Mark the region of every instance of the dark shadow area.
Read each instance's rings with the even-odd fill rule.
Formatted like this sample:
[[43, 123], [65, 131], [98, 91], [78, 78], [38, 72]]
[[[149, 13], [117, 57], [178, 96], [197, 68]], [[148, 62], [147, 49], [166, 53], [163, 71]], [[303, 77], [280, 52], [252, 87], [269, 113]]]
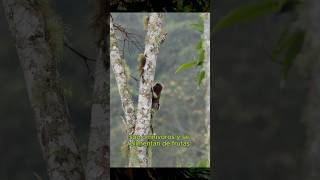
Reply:
[[111, 0], [110, 5], [112, 13], [113, 12], [208, 12], [210, 8], [210, 0]]
[[180, 180], [189, 179], [208, 180], [210, 177], [210, 172], [208, 168], [111, 168], [111, 179], [114, 180], [120, 180], [124, 179], [131, 180], [150, 179], [151, 180], [155, 179], [160, 180]]
[[[289, 71], [287, 78], [283, 78], [284, 65], [273, 61], [271, 57], [272, 51], [276, 48], [276, 44], [284, 29], [289, 26], [297, 17], [297, 12], [287, 12], [281, 15], [277, 14], [263, 16], [247, 22], [238, 24], [215, 33], [213, 56], [214, 92], [213, 127], [213, 165], [217, 179], [240, 180], [298, 180], [305, 179], [306, 159], [308, 122], [305, 121], [308, 98], [312, 90], [310, 77], [302, 64], [308, 59], [297, 57]], [[214, 23], [223, 16], [232, 10], [254, 1], [217, 1], [214, 10]], [[288, 53], [295, 53], [297, 49], [292, 48]]]

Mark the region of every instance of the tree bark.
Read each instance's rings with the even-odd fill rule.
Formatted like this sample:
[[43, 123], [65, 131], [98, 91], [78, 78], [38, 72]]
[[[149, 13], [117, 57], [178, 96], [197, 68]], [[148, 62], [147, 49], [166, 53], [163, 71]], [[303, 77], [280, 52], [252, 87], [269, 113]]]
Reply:
[[119, 50], [117, 46], [117, 39], [114, 28], [112, 18], [110, 18], [110, 58], [111, 64], [115, 77], [117, 83], [118, 89], [122, 104], [122, 107], [124, 111], [125, 115], [125, 124], [127, 127], [127, 134], [132, 134], [135, 124], [136, 118], [135, 114], [135, 110], [131, 95], [129, 91], [128, 82], [128, 78], [125, 69], [125, 63], [124, 59], [121, 58]]
[[[111, 64], [117, 84], [125, 116], [124, 122], [126, 126], [127, 135], [149, 135], [151, 131], [151, 118], [152, 96], [151, 89], [154, 83], [154, 79], [157, 56], [159, 52], [160, 44], [165, 40], [166, 36], [162, 29], [162, 23], [163, 15], [159, 13], [151, 13], [148, 22], [147, 34], [145, 41], [145, 50], [144, 54], [146, 58], [146, 61], [143, 68], [143, 72], [140, 78], [139, 98], [138, 101], [137, 114], [135, 114], [135, 109], [128, 87], [128, 78], [125, 69], [125, 61], [121, 58], [117, 44], [117, 38], [115, 32], [112, 17], [110, 20], [110, 40], [111, 44], [110, 49], [110, 56]], [[151, 149], [147, 147], [133, 147], [128, 146], [129, 154], [129, 167], [151, 167]]]
[[110, 110], [109, 101], [109, 69], [106, 64], [107, 64], [107, 55], [106, 51], [102, 46], [99, 50], [96, 65], [94, 86], [93, 99], [91, 118], [90, 134], [88, 147], [87, 162], [87, 180], [103, 180], [110, 179], [109, 162], [109, 143], [110, 145], [109, 139], [110, 135], [109, 126], [109, 114]]
[[93, 19], [93, 26], [98, 33], [97, 38], [97, 43], [98, 55], [96, 60], [95, 69], [94, 79], [93, 98], [92, 96], [93, 103], [91, 109], [91, 121], [89, 138], [87, 158], [86, 174], [88, 180], [105, 180], [110, 179], [110, 158], [109, 160], [110, 152], [110, 139], [109, 141], [110, 133], [110, 126], [109, 122], [110, 118], [109, 90], [110, 84], [110, 65], [109, 61], [107, 57], [108, 52], [109, 42], [107, 39], [108, 36], [107, 27], [108, 22], [107, 5], [105, 0], [95, 0], [95, 15]]
[[[159, 13], [150, 13], [147, 30], [147, 34], [145, 40], [145, 49], [144, 54], [146, 58], [145, 64], [143, 68], [143, 73], [140, 78], [140, 84], [138, 104], [137, 113], [137, 118], [136, 122], [134, 135], [138, 135], [142, 136], [151, 134], [151, 116], [152, 98], [152, 94], [151, 89], [154, 83], [154, 80], [156, 64], [157, 56], [159, 52], [160, 45], [165, 38], [166, 34], [162, 31], [163, 18], [163, 14]], [[151, 148], [147, 146], [141, 146], [143, 147], [130, 148], [130, 156], [129, 167], [151, 167]]]
[[38, 135], [44, 158], [46, 160], [49, 177], [52, 180], [78, 180], [85, 179], [85, 176], [79, 151], [73, 131], [69, 124], [70, 117], [67, 108], [57, 69], [57, 55], [54, 50], [57, 47], [53, 47], [54, 43], [50, 33], [49, 20], [44, 11], [47, 2], [43, 1], [25, 0], [3, 0], [3, 4], [10, 29], [12, 34], [15, 39], [16, 47], [25, 78], [28, 94], [35, 117], [37, 126]]
[[210, 166], [210, 13], [205, 13], [203, 14], [204, 22], [204, 30], [203, 39], [205, 54], [204, 68], [205, 72], [205, 86], [206, 90], [205, 99], [206, 103], [205, 110], [206, 116], [205, 120], [206, 128], [206, 135], [205, 139], [206, 141], [205, 143], [207, 147], [207, 151], [206, 158], [208, 158], [209, 164]]
[[[125, 116], [123, 120], [124, 125], [126, 129], [126, 136], [132, 135], [134, 132], [134, 130], [136, 119], [135, 109], [130, 92], [129, 93], [128, 81], [128, 77], [125, 70], [125, 61], [121, 57], [119, 50], [117, 46], [117, 37], [115, 33], [112, 16], [110, 19], [110, 56], [111, 66], [113, 70], [117, 84], [122, 106]], [[129, 154], [130, 150], [130, 146], [128, 145], [129, 141], [127, 137], [127, 142], [124, 142], [123, 149], [127, 154], [129, 159], [130, 159], [130, 155]]]

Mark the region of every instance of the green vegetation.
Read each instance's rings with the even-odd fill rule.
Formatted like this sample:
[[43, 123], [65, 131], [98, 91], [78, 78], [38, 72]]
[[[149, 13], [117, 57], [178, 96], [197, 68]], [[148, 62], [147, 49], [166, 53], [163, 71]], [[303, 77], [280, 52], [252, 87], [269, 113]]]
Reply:
[[[176, 74], [177, 73], [184, 71], [188, 69], [195, 68], [197, 71], [195, 80], [199, 87], [202, 83], [202, 79], [203, 80], [205, 76], [205, 72], [203, 69], [203, 64], [205, 60], [205, 51], [203, 45], [204, 42], [202, 37], [198, 42], [195, 47], [197, 51], [197, 56], [190, 60], [186, 63], [181, 64], [176, 70]], [[203, 34], [204, 28], [203, 20], [201, 17], [201, 21], [198, 23], [190, 23], [189, 26], [192, 29], [200, 33], [201, 34]]]

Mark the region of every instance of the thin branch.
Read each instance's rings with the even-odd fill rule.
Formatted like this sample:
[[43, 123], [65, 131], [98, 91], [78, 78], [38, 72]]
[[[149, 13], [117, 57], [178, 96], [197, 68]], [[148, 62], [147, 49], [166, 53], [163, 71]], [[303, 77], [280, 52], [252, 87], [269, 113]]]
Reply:
[[136, 120], [135, 111], [134, 105], [132, 99], [131, 94], [128, 89], [128, 80], [125, 74], [125, 68], [123, 59], [121, 57], [118, 47], [117, 42], [117, 38], [113, 24], [113, 20], [111, 17], [110, 22], [110, 60], [111, 64], [115, 77], [118, 87], [119, 92], [125, 115], [125, 119], [130, 127], [127, 127], [130, 134], [131, 133], [133, 132], [134, 125]]
[[84, 55], [80, 52], [74, 48], [68, 43], [64, 41], [64, 45], [73, 52], [77, 55], [83, 59], [87, 61], [96, 62], [96, 59], [90, 58]]
[[[138, 40], [142, 37], [138, 34], [137, 34], [130, 32], [120, 25], [118, 24], [114, 24], [114, 29], [121, 33], [122, 38], [124, 42], [124, 43], [125, 44], [126, 40], [128, 43], [132, 43], [139, 51], [143, 51], [144, 48], [142, 44], [138, 42], [140, 41]], [[123, 48], [123, 56], [124, 58], [124, 49]], [[122, 47], [125, 48], [125, 45], [122, 45], [124, 46]], [[129, 49], [129, 46], [128, 47]]]
[[135, 80], [137, 87], [139, 87], [139, 79], [138, 79], [135, 77], [131, 75], [129, 76], [134, 80]]
[[135, 77], [131, 75], [129, 76], [137, 82], [139, 82], [139, 80]]
[[91, 74], [91, 70], [89, 65], [88, 62], [88, 61], [95, 62], [96, 62], [96, 60], [92, 58], [90, 58], [84, 55], [80, 52], [74, 48], [68, 43], [65, 40], [64, 42], [64, 46], [65, 46], [69, 49], [74, 53], [80, 57], [81, 58], [82, 58], [87, 69], [89, 74]]

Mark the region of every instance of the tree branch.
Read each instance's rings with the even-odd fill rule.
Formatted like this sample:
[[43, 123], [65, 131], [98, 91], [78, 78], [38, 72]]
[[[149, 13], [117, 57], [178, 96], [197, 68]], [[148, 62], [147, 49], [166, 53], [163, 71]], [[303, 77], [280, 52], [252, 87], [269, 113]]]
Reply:
[[88, 61], [96, 62], [96, 60], [88, 57], [84, 55], [80, 52], [71, 46], [68, 42], [64, 41], [64, 46], [65, 46], [69, 49], [74, 53], [84, 60], [84, 64], [85, 64], [89, 74], [91, 73], [90, 67], [89, 66]]
[[110, 141], [109, 143], [110, 131], [109, 123], [110, 117], [109, 118], [110, 110], [109, 99], [110, 75], [110, 65], [106, 55], [108, 54], [107, 47], [109, 46], [107, 38], [108, 36], [107, 28], [108, 20], [106, 1], [104, 0], [96, 0], [95, 3], [96, 6], [94, 20], [95, 27], [99, 33], [97, 37], [99, 43], [97, 47], [98, 53], [97, 60], [95, 66], [94, 82], [93, 97], [92, 96], [93, 101], [91, 109], [91, 121], [89, 138], [87, 158], [87, 168], [86, 166], [87, 178], [89, 180], [110, 180], [110, 159], [109, 161], [110, 153]]
[[[68, 113], [66, 104], [57, 69], [57, 55], [55, 50], [59, 48], [54, 46], [61, 44], [58, 42], [52, 43], [52, 41], [59, 41], [59, 39], [55, 39], [51, 41], [47, 39], [49, 33], [57, 33], [47, 27], [45, 22], [49, 22], [49, 18], [55, 18], [53, 14], [47, 14], [49, 8], [47, 2], [40, 4], [34, 1], [28, 1], [22, 2], [19, 0], [3, 0], [3, 4], [12, 35], [15, 37], [16, 47], [26, 82], [28, 94], [35, 117], [37, 126], [39, 140], [44, 158], [46, 160], [49, 177], [52, 180], [85, 180], [85, 175], [82, 163], [81, 158], [74, 134], [69, 124], [70, 117]], [[58, 26], [57, 23], [52, 25]]]
[[[135, 114], [135, 110], [130, 93], [128, 89], [128, 77], [125, 70], [125, 61], [121, 58], [119, 50], [117, 46], [117, 38], [115, 32], [115, 27], [111, 16], [110, 22], [110, 39], [111, 43], [110, 50], [110, 58], [112, 67], [118, 87], [123, 109], [126, 117], [125, 120], [125, 124], [127, 128], [127, 135], [148, 135], [151, 131], [151, 115], [152, 101], [151, 88], [153, 88], [156, 63], [156, 59], [159, 52], [160, 45], [164, 40], [167, 34], [162, 31], [162, 23], [163, 15], [159, 13], [151, 13], [151, 17], [149, 19], [147, 34], [145, 40], [145, 50], [144, 54], [146, 57], [146, 61], [144, 65], [142, 75], [139, 80], [140, 84], [138, 106], [137, 114]], [[143, 147], [129, 147], [129, 167], [146, 167], [151, 166], [151, 148]], [[117, 28], [123, 31], [119, 25]], [[125, 37], [128, 34], [124, 33]]]
[[93, 96], [93, 101], [91, 113], [91, 121], [89, 142], [88, 146], [87, 165], [87, 175], [88, 179], [110, 179], [109, 164], [109, 134], [110, 130], [109, 125], [109, 114], [110, 110], [109, 101], [109, 69], [104, 67], [105, 61], [107, 61], [107, 53], [101, 48], [99, 48], [99, 52], [96, 64], [95, 77]]
[[84, 55], [79, 51], [74, 48], [68, 43], [65, 41], [64, 42], [64, 46], [65, 46], [81, 58], [86, 61], [89, 61], [96, 62], [96, 59], [90, 58]]
[[125, 71], [125, 63], [123, 59], [121, 58], [119, 50], [117, 46], [117, 39], [116, 37], [112, 18], [110, 18], [110, 58], [111, 64], [115, 77], [118, 87], [123, 109], [124, 110], [126, 123], [128, 134], [132, 134], [134, 127], [136, 119], [134, 106], [131, 95], [129, 91], [128, 84], [128, 78]]
[[[166, 35], [162, 29], [163, 14], [159, 13], [150, 13], [150, 16], [148, 22], [147, 32], [145, 40], [145, 49], [144, 53], [146, 58], [145, 64], [143, 68], [143, 73], [140, 79], [139, 97], [138, 102], [137, 115], [137, 119], [134, 134], [143, 136], [151, 134], [151, 119], [152, 97], [151, 88], [153, 87], [154, 81], [155, 72], [157, 55], [158, 55], [160, 46], [164, 40]], [[129, 163], [130, 167], [151, 167], [151, 148], [143, 146], [141, 147], [137, 147], [137, 149], [130, 153], [130, 157], [135, 156]]]

